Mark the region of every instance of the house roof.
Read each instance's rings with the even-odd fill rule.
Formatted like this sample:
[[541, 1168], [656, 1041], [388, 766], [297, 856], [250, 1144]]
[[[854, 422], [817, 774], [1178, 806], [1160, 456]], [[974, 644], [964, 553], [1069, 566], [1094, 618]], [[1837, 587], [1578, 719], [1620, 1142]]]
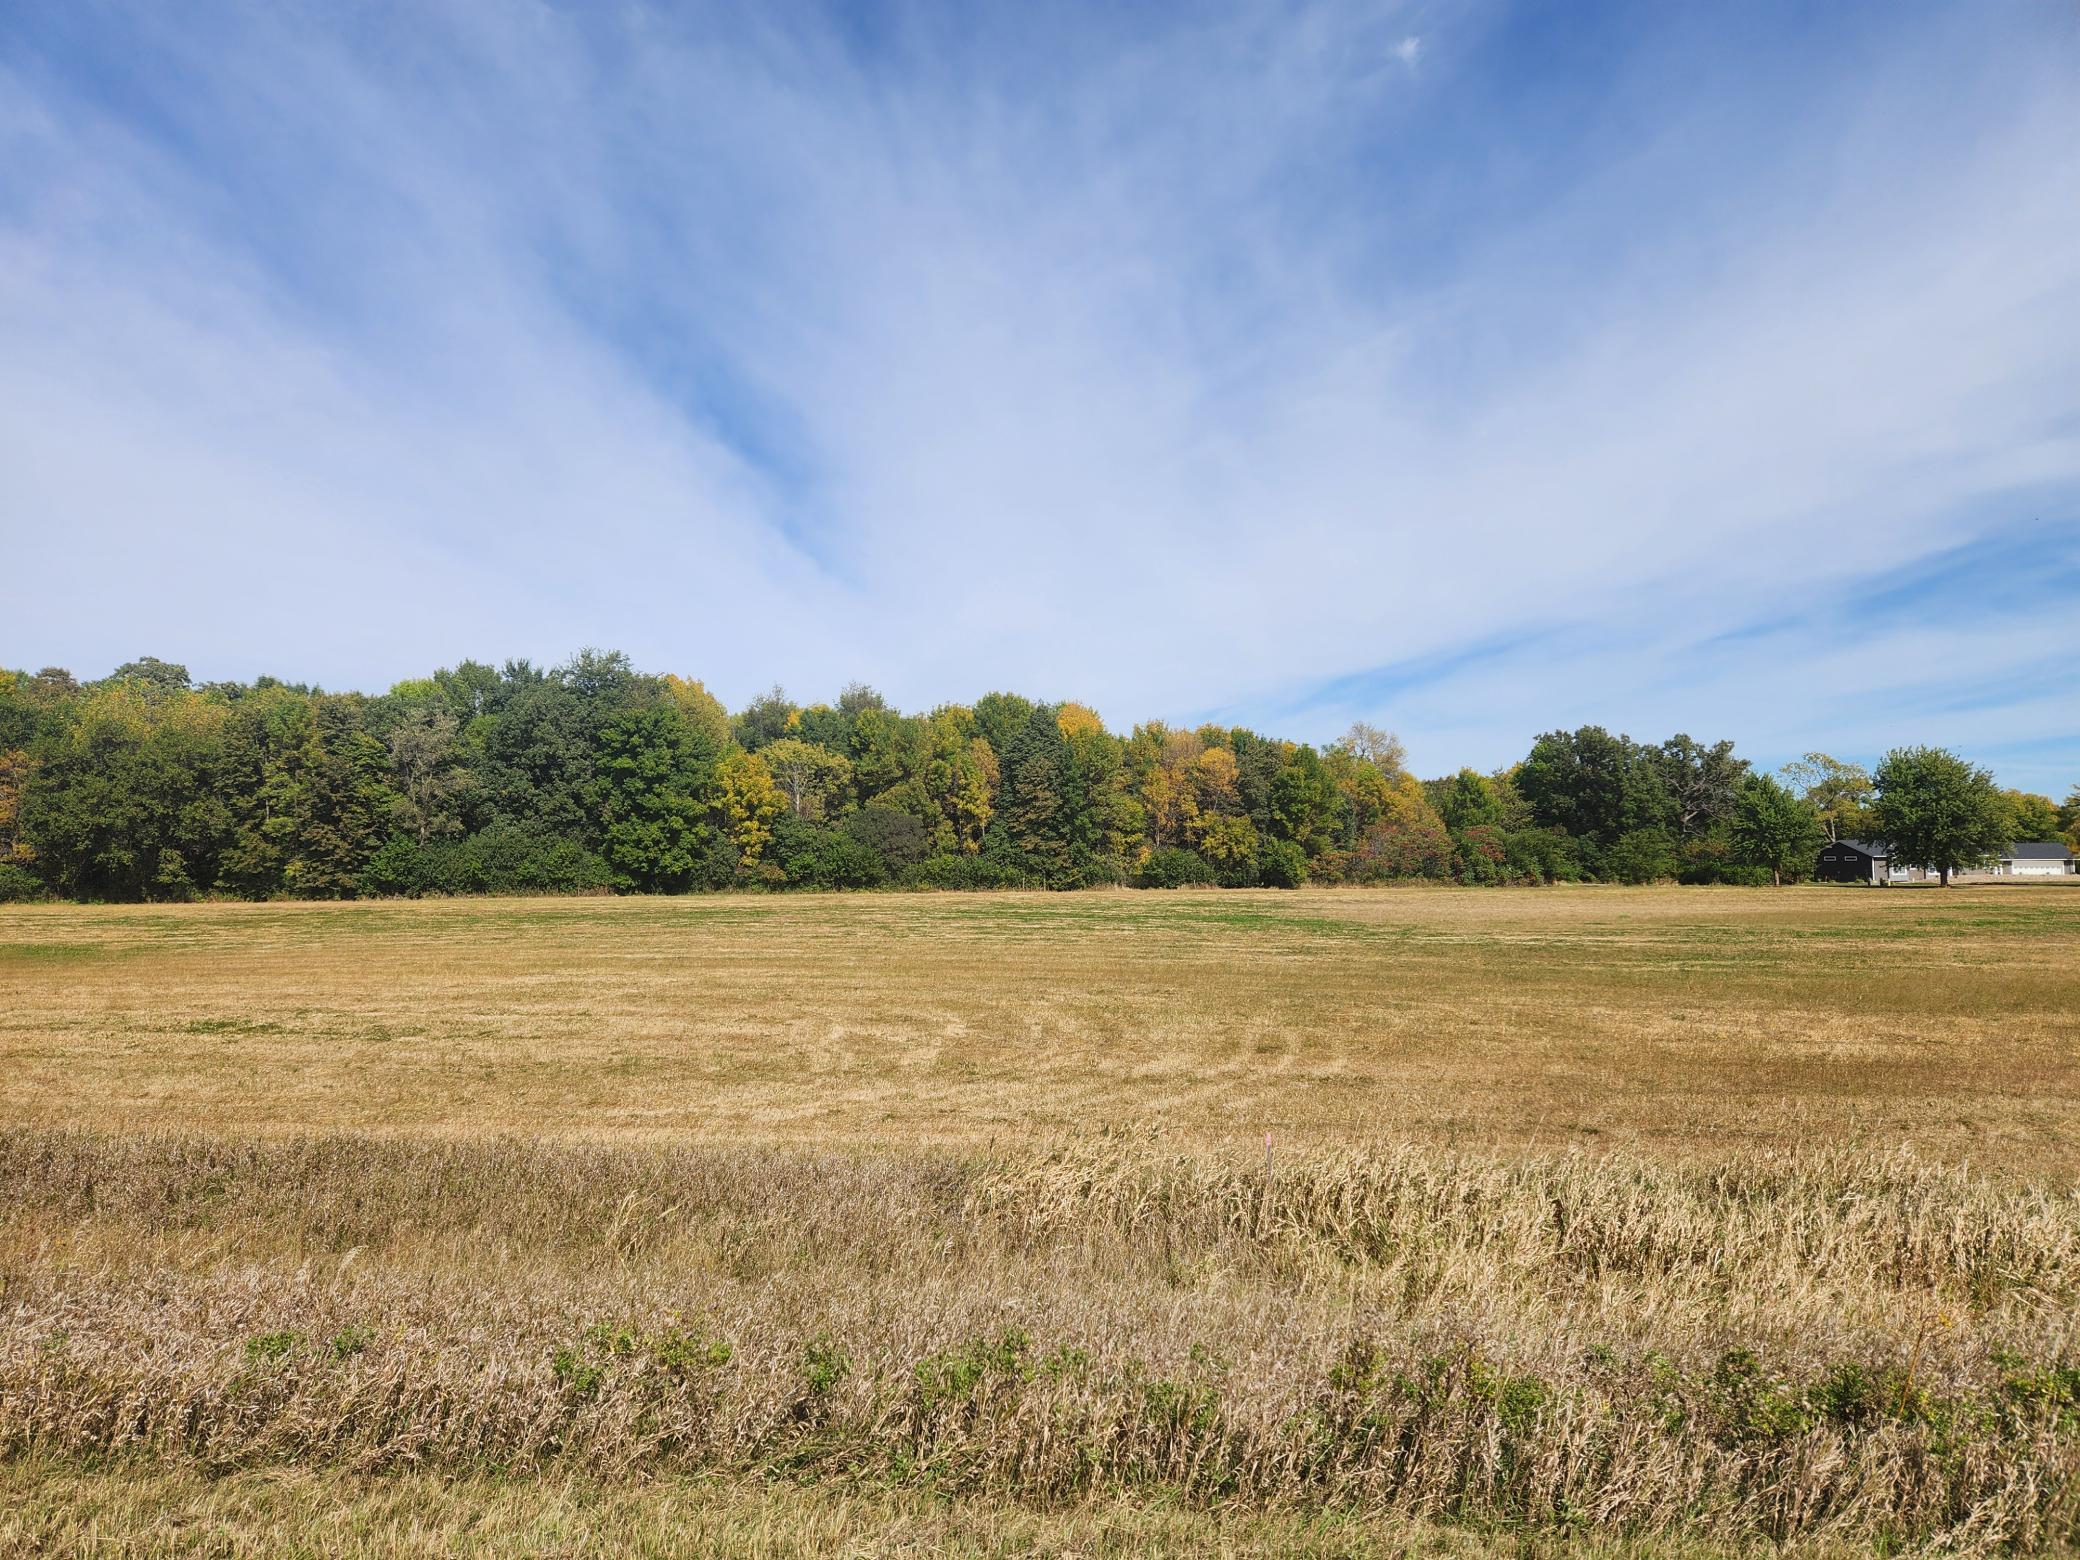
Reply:
[[2004, 853], [2007, 859], [2062, 860], [2071, 859], [2071, 852], [2064, 843], [2057, 841], [2033, 841], [2012, 843]]
[[1869, 841], [1853, 839], [1843, 839], [1835, 843], [1841, 847], [1846, 847], [1868, 856], [1883, 858], [1889, 854], [1886, 845]]

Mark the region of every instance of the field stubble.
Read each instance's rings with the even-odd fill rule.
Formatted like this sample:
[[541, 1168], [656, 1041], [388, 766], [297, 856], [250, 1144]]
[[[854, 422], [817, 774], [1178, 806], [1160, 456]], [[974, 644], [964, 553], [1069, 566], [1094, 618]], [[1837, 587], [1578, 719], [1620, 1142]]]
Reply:
[[1383, 1132], [1501, 1146], [1626, 1145], [1664, 1156], [1827, 1142], [1898, 1146], [2023, 1174], [2065, 1174], [2080, 1157], [2080, 892], [2047, 888], [1937, 892], [1612, 890], [897, 896], [0, 909], [0, 1058], [9, 1123], [269, 1134], [311, 1131], [493, 1133], [706, 1142], [964, 1146], [1152, 1122], [1211, 1144], [1261, 1137], [1355, 1144]]

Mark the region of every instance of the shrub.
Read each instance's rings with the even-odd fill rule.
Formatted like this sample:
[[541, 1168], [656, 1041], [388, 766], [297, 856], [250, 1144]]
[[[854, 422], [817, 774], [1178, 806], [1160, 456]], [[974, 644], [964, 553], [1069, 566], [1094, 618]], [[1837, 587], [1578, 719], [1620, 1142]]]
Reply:
[[1176, 848], [1167, 848], [1154, 852], [1143, 865], [1136, 879], [1136, 886], [1147, 888], [1176, 888], [1191, 885], [1211, 885], [1216, 881], [1213, 867], [1193, 852]]
[[1576, 842], [1561, 830], [1548, 828], [1527, 828], [1508, 832], [1504, 838], [1505, 857], [1512, 877], [1528, 883], [1571, 882], [1581, 879], [1583, 871]]
[[1622, 835], [1604, 854], [1602, 863], [1603, 875], [1610, 880], [1628, 884], [1646, 884], [1667, 879], [1674, 875], [1676, 864], [1674, 849], [1666, 833], [1658, 829], [1642, 829]]
[[926, 859], [930, 851], [930, 835], [924, 823], [911, 813], [878, 804], [871, 804], [846, 817], [838, 827], [844, 836], [874, 852], [891, 873], [914, 866]]
[[1009, 865], [974, 855], [940, 855], [929, 858], [904, 875], [904, 881], [912, 886], [951, 890], [981, 890], [1035, 886], [1022, 872]]
[[886, 880], [887, 870], [882, 857], [871, 847], [841, 831], [790, 817], [781, 819], [774, 832], [773, 858], [790, 885], [826, 889], [874, 888]]
[[43, 897], [43, 885], [27, 867], [13, 862], [0, 862], [0, 904], [29, 902]]
[[357, 884], [361, 893], [392, 896], [416, 896], [443, 888], [442, 882], [444, 862], [409, 836], [394, 833], [371, 857], [358, 877]]
[[706, 1370], [718, 1369], [730, 1363], [734, 1355], [733, 1346], [726, 1341], [683, 1332], [673, 1332], [656, 1340], [652, 1352], [658, 1366], [666, 1372], [682, 1379]]
[[1308, 874], [1307, 858], [1300, 845], [1288, 840], [1272, 840], [1259, 847], [1258, 878], [1263, 886], [1286, 889], [1298, 888], [1306, 882]]
[[595, 1396], [605, 1379], [605, 1368], [587, 1360], [580, 1350], [563, 1347], [556, 1350], [551, 1359], [552, 1374], [568, 1395], [576, 1399], [585, 1400]]
[[604, 860], [575, 841], [529, 825], [500, 819], [456, 845], [438, 847], [423, 891], [577, 893], [606, 891], [612, 884], [612, 873]]

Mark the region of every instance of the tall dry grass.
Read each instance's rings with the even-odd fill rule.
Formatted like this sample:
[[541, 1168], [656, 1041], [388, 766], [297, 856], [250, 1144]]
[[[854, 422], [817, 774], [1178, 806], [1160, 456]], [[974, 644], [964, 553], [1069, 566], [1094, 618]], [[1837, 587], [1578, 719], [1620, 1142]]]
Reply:
[[1134, 1495], [1189, 1503], [1689, 1539], [2046, 1548], [2080, 1536], [2080, 1200], [1895, 1154], [1779, 1153], [1690, 1166], [1631, 1156], [1484, 1154], [1413, 1145], [1231, 1157], [1132, 1132], [1006, 1155], [604, 1147], [531, 1141], [253, 1141], [18, 1130], [0, 1137], [0, 1456], [223, 1471], [286, 1464], [357, 1474], [787, 1475], [1045, 1504]]

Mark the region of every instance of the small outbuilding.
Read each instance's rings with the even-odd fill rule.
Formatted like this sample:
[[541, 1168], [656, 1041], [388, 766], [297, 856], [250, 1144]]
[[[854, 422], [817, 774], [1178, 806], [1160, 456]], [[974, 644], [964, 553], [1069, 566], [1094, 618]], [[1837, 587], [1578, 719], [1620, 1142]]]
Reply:
[[1819, 852], [1814, 875], [1819, 881], [1887, 883], [1888, 853], [1884, 845], [1862, 840], [1844, 839], [1827, 843]]

